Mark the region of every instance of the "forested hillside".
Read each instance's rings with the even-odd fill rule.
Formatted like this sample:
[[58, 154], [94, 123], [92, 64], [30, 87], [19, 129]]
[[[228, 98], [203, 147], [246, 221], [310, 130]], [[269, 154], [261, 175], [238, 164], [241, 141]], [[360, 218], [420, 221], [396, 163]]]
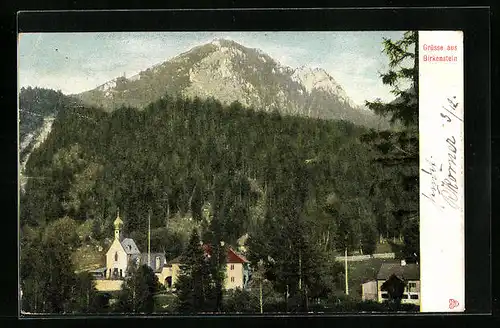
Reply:
[[118, 208], [126, 223], [126, 233], [136, 237], [140, 247], [144, 245], [148, 212], [151, 211], [152, 228], [163, 228], [153, 246], [167, 250], [180, 247], [168, 226], [179, 217], [192, 217], [195, 222], [202, 222], [204, 217], [219, 217], [223, 223], [224, 239], [231, 244], [244, 233], [257, 234], [267, 216], [281, 224], [290, 215], [302, 218], [309, 230], [311, 241], [326, 250], [345, 246], [370, 252], [378, 235], [399, 236], [403, 226], [389, 210], [399, 202], [404, 202], [404, 194], [395, 182], [392, 195], [374, 190], [375, 183], [385, 177], [383, 171], [371, 161], [370, 149], [357, 138], [367, 130], [343, 121], [332, 121], [280, 115], [276, 112], [270, 114], [243, 107], [237, 103], [225, 107], [215, 100], [185, 99], [166, 96], [141, 111], [127, 107], [110, 113], [94, 108], [75, 108], [68, 106], [59, 112], [49, 136], [42, 146], [34, 151], [26, 167], [27, 175], [44, 179], [30, 179], [21, 201], [21, 224], [40, 225], [67, 216], [80, 222], [92, 220], [94, 234], [99, 237], [111, 236], [112, 221]]

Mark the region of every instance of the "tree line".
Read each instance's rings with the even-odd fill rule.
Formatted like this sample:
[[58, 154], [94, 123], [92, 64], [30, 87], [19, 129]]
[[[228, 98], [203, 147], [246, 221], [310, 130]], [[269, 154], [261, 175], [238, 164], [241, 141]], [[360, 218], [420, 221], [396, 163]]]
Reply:
[[166, 96], [142, 110], [124, 107], [109, 114], [94, 108], [65, 108], [59, 111], [51, 132], [44, 144], [32, 153], [26, 167], [26, 175], [45, 179], [29, 179], [21, 203], [21, 223], [38, 226], [68, 215], [79, 222], [93, 220], [100, 235], [110, 235], [111, 223], [118, 207], [125, 218], [127, 234], [146, 232], [147, 213], [152, 210], [152, 228], [167, 227], [170, 219], [177, 215], [190, 217], [198, 221], [203, 221], [203, 208], [208, 207], [213, 214], [222, 217], [224, 240], [232, 244], [245, 232], [257, 232], [263, 217], [258, 213], [286, 212], [305, 215], [327, 229], [315, 228], [315, 242], [329, 250], [336, 247], [335, 233], [349, 231], [349, 238], [342, 242], [351, 248], [370, 253], [378, 233], [387, 237], [400, 236], [402, 229], [401, 219], [391, 214], [390, 209], [403, 203], [399, 187], [373, 190], [374, 183], [392, 177], [373, 163], [370, 148], [358, 139], [367, 130], [347, 122], [282, 116], [278, 113], [269, 114], [241, 107], [237, 102], [227, 107], [214, 100], [186, 99]]

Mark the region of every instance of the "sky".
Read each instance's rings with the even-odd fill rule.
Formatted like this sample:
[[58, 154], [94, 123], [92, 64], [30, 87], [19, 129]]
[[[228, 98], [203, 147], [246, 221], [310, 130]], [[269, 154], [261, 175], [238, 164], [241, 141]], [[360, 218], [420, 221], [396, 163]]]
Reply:
[[361, 105], [364, 101], [379, 98], [387, 102], [394, 98], [390, 93], [390, 88], [381, 83], [380, 74], [388, 69], [388, 59], [382, 52], [383, 37], [398, 39], [404, 33], [397, 31], [371, 32], [124, 32], [102, 33], [20, 33], [18, 41], [18, 87], [35, 86], [60, 90], [66, 94], [73, 94], [92, 89], [120, 75], [132, 76], [149, 67], [167, 60], [198, 45], [210, 42], [217, 38], [230, 39], [250, 48], [258, 48], [282, 64], [294, 68], [303, 66], [323, 68], [339, 83], [354, 102]]

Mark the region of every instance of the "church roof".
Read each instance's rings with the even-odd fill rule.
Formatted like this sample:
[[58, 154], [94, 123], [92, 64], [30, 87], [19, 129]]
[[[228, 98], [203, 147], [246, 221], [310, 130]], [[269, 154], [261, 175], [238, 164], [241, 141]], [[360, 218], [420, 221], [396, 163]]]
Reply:
[[117, 216], [113, 223], [115, 227], [118, 225], [123, 225], [123, 222], [120, 217], [119, 212], [118, 210]]
[[121, 244], [127, 254], [140, 254], [140, 252], [136, 244], [133, 239], [129, 238], [126, 238], [121, 241]]

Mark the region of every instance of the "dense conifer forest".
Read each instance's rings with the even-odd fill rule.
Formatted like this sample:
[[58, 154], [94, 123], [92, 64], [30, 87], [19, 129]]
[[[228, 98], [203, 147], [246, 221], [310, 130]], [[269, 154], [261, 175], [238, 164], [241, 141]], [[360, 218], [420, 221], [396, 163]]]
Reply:
[[358, 138], [367, 131], [348, 122], [323, 120], [263, 113], [234, 103], [225, 107], [215, 100], [185, 99], [166, 96], [141, 111], [125, 107], [110, 114], [96, 108], [66, 107], [59, 111], [51, 133], [42, 146], [34, 151], [26, 167], [26, 175], [46, 178], [30, 180], [21, 202], [21, 220], [23, 224], [42, 225], [67, 215], [77, 221], [92, 220], [100, 233], [109, 237], [118, 206], [125, 219], [127, 234], [145, 233], [148, 210], [152, 210], [152, 224], [154, 228], [166, 227], [174, 216], [187, 216], [202, 222], [205, 208], [222, 220], [226, 239], [230, 244], [246, 232], [257, 233], [265, 217], [299, 216], [310, 223], [315, 242], [326, 250], [336, 248], [336, 234], [349, 234], [348, 247], [368, 252], [379, 235], [398, 238], [404, 228], [398, 218], [391, 215], [390, 209], [405, 201], [405, 193], [395, 184], [392, 195], [376, 190], [376, 183], [386, 178], [382, 169], [373, 163], [371, 149]]

